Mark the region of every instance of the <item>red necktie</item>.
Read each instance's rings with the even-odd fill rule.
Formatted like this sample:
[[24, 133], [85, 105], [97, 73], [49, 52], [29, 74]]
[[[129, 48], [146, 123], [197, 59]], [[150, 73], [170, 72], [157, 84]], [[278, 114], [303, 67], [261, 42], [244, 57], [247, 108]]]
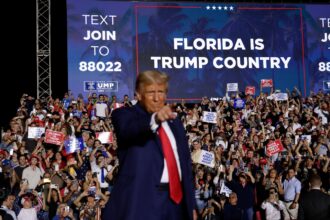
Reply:
[[182, 190], [179, 175], [178, 168], [170, 141], [163, 127], [161, 126], [160, 126], [158, 131], [161, 142], [164, 155], [167, 165], [169, 178], [169, 182], [170, 198], [177, 204], [179, 204], [182, 198]]

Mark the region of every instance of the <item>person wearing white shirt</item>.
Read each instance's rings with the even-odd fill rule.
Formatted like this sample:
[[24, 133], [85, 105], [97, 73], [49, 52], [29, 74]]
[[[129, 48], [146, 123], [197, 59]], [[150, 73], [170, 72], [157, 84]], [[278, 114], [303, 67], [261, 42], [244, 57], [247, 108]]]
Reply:
[[266, 220], [280, 220], [281, 218], [281, 211], [283, 211], [285, 210], [285, 206], [283, 202], [282, 201], [278, 199], [278, 195], [277, 190], [273, 187], [272, 186], [269, 190], [269, 197], [261, 204], [261, 208], [265, 210], [266, 214]]
[[32, 207], [32, 202], [30, 198], [28, 197], [24, 197], [26, 198], [22, 198], [22, 202], [23, 207], [20, 211], [18, 215], [18, 220], [38, 220], [37, 216], [37, 212], [35, 208]]
[[96, 102], [94, 106], [95, 112], [95, 116], [102, 118], [103, 118], [107, 117], [109, 112], [108, 110], [108, 106], [105, 102], [104, 97], [104, 95], [100, 94], [99, 97], [99, 101], [97, 103]]
[[30, 163], [32, 164], [23, 170], [22, 179], [28, 179], [29, 189], [35, 189], [44, 173], [43, 169], [38, 167], [37, 165], [39, 161], [39, 159], [37, 156], [33, 155], [32, 155], [30, 159]]
[[10, 194], [9, 195], [8, 194], [2, 204], [1, 209], [7, 212], [7, 214], [11, 215], [14, 220], [18, 220], [17, 219], [15, 212], [12, 210], [14, 201], [15, 201], [15, 196]]
[[314, 109], [314, 113], [318, 114], [318, 117], [321, 118], [321, 122], [323, 125], [328, 123], [329, 113], [327, 110], [328, 108], [328, 106], [326, 102], [325, 102], [320, 106], [319, 106]]
[[[108, 174], [112, 171], [113, 168], [114, 167], [106, 163], [106, 159], [105, 155], [107, 155], [107, 158], [111, 159], [112, 157], [111, 155], [99, 141], [100, 140], [96, 140], [94, 144], [95, 148], [91, 154], [90, 157], [90, 161], [91, 169], [93, 173], [96, 173], [101, 188], [103, 193], [108, 194], [109, 194], [108, 189], [109, 185], [107, 181], [106, 180]], [[96, 151], [101, 151], [102, 153], [95, 157]]]

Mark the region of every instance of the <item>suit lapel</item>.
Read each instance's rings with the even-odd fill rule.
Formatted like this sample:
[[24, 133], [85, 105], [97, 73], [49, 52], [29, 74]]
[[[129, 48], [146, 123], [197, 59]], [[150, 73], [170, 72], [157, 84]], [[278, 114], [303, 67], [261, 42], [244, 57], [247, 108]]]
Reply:
[[[136, 109], [136, 110], [139, 115], [139, 117], [148, 117], [150, 121], [150, 119], [152, 114], [151, 114], [146, 111], [145, 110], [138, 102], [137, 104], [132, 107]], [[154, 133], [156, 134], [152, 134], [154, 135], [154, 139], [156, 143], [157, 147], [162, 158], [164, 158], [164, 157], [163, 153], [160, 139], [157, 133]]]

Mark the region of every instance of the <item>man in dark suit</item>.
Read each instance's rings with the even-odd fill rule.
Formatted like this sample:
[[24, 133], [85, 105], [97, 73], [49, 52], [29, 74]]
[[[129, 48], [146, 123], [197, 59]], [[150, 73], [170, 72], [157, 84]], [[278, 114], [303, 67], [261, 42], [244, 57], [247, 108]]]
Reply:
[[125, 220], [181, 220], [197, 219], [197, 213], [194, 211], [195, 205], [193, 186], [193, 179], [190, 154], [186, 135], [182, 124], [170, 107], [165, 104], [168, 88], [168, 76], [161, 72], [154, 70], [149, 71], [145, 71], [139, 74], [136, 83], [136, 94], [138, 99], [138, 103], [132, 107], [121, 108], [116, 110], [112, 113], [112, 119], [118, 143], [119, 173], [106, 208], [102, 219]]
[[311, 186], [311, 190], [301, 197], [299, 208], [298, 217], [299, 220], [329, 220], [330, 218], [330, 196], [322, 192], [320, 188], [322, 184], [321, 179], [318, 175], [313, 175], [310, 179], [310, 188]]

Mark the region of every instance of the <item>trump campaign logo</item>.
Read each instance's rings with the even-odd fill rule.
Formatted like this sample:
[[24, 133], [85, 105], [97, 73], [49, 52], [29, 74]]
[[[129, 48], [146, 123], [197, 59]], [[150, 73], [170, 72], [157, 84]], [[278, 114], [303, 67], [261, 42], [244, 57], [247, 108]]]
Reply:
[[330, 81], [323, 81], [323, 90], [325, 91], [329, 91], [330, 89]]
[[97, 91], [98, 92], [117, 92], [118, 90], [118, 82], [116, 81], [84, 81], [84, 91], [87, 92]]

